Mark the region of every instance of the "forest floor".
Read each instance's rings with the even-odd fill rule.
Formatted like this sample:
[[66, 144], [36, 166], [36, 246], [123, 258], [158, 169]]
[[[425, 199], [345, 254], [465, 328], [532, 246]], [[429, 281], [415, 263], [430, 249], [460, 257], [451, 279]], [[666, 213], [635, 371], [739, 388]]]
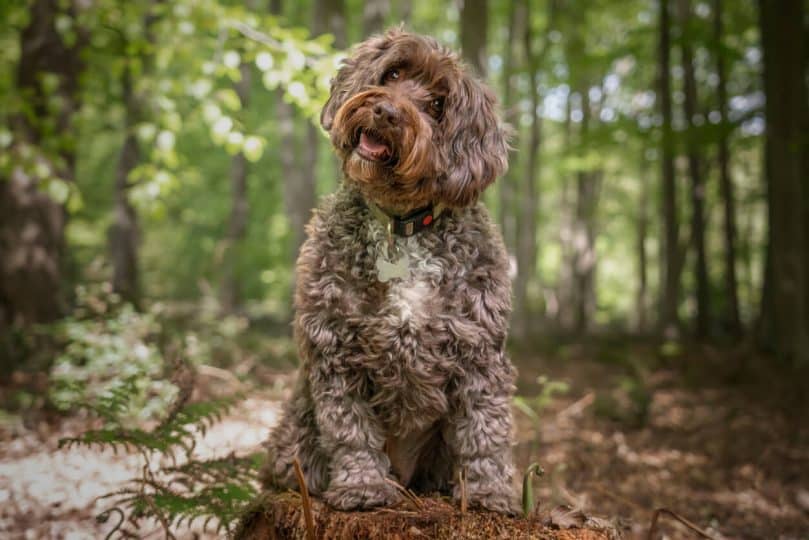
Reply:
[[[513, 355], [520, 369], [521, 406], [515, 411], [518, 433], [516, 456], [520, 470], [535, 460], [546, 470], [543, 477], [535, 481], [536, 498], [544, 509], [565, 503], [590, 515], [613, 519], [624, 527], [628, 538], [646, 538], [654, 509], [663, 508], [682, 516], [714, 538], [809, 539], [809, 425], [798, 411], [779, 409], [771, 398], [775, 390], [756, 384], [731, 384], [725, 379], [704, 376], [705, 368], [726, 358], [709, 348], [644, 371], [637, 360], [656, 354], [650, 347], [599, 347], [571, 345], [542, 354], [534, 350]], [[50, 414], [32, 409], [22, 414], [0, 416], [0, 538], [102, 538], [111, 528], [110, 523], [98, 523], [94, 517], [109, 506], [96, 498], [119, 488], [140, 469], [138, 456], [81, 449], [57, 450], [58, 440], [87, 428], [89, 419]], [[258, 382], [248, 398], [199, 439], [198, 449], [203, 456], [254, 451], [277, 420], [281, 400], [288, 392], [291, 374], [256, 365], [251, 374]], [[657, 531], [672, 539], [695, 538], [697, 533], [668, 516], [662, 516]], [[43, 383], [14, 376], [0, 391], [7, 393], [16, 385], [37, 386]], [[143, 537], [161, 538], [160, 528], [143, 532]], [[178, 538], [194, 537], [200, 531], [179, 530]], [[696, 373], [686, 367], [693, 361], [701, 365]], [[213, 369], [208, 375], [222, 379], [222, 373]]]

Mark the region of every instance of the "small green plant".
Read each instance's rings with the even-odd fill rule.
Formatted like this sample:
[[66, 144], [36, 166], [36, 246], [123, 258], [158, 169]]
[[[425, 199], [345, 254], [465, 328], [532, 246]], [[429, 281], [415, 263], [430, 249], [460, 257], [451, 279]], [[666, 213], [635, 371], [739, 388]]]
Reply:
[[242, 456], [231, 455], [214, 459], [200, 459], [195, 453], [195, 442], [240, 399], [238, 395], [198, 402], [190, 402], [196, 376], [195, 367], [183, 359], [195, 349], [187, 343], [167, 345], [168, 355], [160, 345], [163, 323], [156, 312], [139, 313], [127, 305], [122, 305], [102, 287], [100, 291], [79, 291], [79, 308], [55, 328], [54, 334], [66, 344], [52, 367], [49, 399], [62, 410], [86, 410], [100, 421], [100, 427], [60, 441], [60, 449], [78, 446], [140, 453], [144, 465], [123, 488], [102, 497], [110, 501], [111, 507], [97, 517], [104, 522], [115, 514], [120, 519], [108, 536], [139, 537], [138, 530], [144, 520], [152, 520], [159, 524], [167, 538], [173, 538], [176, 528], [202, 520], [204, 529], [214, 522], [217, 533], [230, 530], [245, 507], [257, 495], [257, 479], [264, 453]]
[[540, 386], [540, 391], [533, 397], [516, 396], [514, 399], [514, 405], [533, 420], [538, 421], [542, 413], [553, 401], [556, 396], [564, 394], [569, 391], [569, 386], [566, 382], [557, 380], [551, 380], [545, 375], [537, 377], [536, 381]]

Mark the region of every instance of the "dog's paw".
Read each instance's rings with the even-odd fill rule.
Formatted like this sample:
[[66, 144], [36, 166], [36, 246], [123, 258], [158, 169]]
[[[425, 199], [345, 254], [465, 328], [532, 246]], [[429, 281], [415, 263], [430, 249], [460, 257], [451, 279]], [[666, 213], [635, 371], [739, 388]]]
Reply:
[[393, 485], [386, 483], [335, 486], [330, 487], [323, 495], [324, 500], [333, 507], [342, 510], [351, 510], [364, 509], [382, 506], [390, 506], [400, 501], [402, 497]]

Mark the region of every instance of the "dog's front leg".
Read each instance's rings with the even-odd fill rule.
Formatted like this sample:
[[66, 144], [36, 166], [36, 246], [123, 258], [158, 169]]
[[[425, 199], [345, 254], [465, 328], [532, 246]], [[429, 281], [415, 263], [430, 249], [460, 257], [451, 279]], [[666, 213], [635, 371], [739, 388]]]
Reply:
[[315, 404], [316, 420], [323, 452], [330, 457], [330, 483], [323, 496], [328, 503], [337, 508], [345, 510], [394, 504], [400, 499], [399, 492], [386, 480], [391, 463], [384, 451], [385, 437], [383, 429], [372, 408], [361, 396], [357, 396], [347, 376], [331, 372], [325, 369], [315, 369], [312, 374], [312, 392]]
[[[444, 428], [444, 435], [455, 461], [454, 465], [455, 477], [453, 496], [454, 500], [461, 500], [464, 490], [468, 503], [505, 514], [514, 514], [519, 510], [513, 482], [514, 474], [511, 446], [512, 417], [510, 407], [511, 397], [512, 373], [501, 352], [495, 354], [500, 358], [494, 363], [495, 369], [491, 371], [474, 371], [466, 373], [455, 395], [453, 410]], [[465, 481], [459, 480], [462, 474]]]

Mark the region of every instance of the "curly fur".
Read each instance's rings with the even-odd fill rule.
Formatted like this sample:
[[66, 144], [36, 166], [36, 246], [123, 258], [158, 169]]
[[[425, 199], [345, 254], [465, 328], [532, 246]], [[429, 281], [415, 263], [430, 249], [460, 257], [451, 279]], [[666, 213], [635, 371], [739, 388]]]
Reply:
[[[511, 301], [505, 249], [484, 208], [476, 203], [479, 194], [506, 168], [506, 142], [491, 93], [465, 72], [457, 57], [430, 39], [395, 30], [361, 43], [338, 73], [321, 119], [343, 161], [345, 184], [316, 210], [298, 260], [294, 328], [302, 363], [299, 379], [280, 423], [267, 442], [270, 454], [265, 481], [276, 487], [296, 488], [292, 460], [299, 458], [310, 490], [341, 510], [396, 503], [400, 495], [386, 479], [391, 478], [420, 492], [445, 491], [460, 499], [459, 473], [464, 470], [469, 503], [505, 513], [517, 509], [513, 486], [511, 401], [516, 372], [504, 352]], [[389, 254], [387, 233], [368, 207], [369, 200], [389, 211], [404, 211], [439, 202], [449, 207], [432, 227], [408, 238], [395, 237], [395, 250], [409, 256], [409, 276], [383, 283], [377, 279], [376, 260]], [[374, 129], [392, 150], [389, 161], [364, 160], [356, 151], [358, 129]], [[395, 123], [381, 120], [372, 107], [381, 102], [397, 114]], [[403, 72], [393, 83], [382, 79], [392, 65]], [[427, 107], [438, 97], [445, 101], [441, 113]]]

